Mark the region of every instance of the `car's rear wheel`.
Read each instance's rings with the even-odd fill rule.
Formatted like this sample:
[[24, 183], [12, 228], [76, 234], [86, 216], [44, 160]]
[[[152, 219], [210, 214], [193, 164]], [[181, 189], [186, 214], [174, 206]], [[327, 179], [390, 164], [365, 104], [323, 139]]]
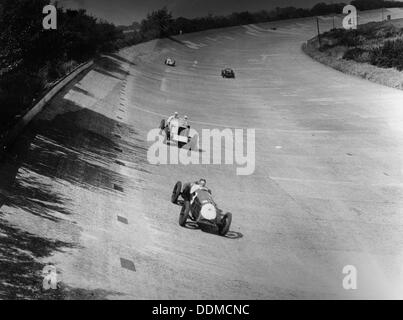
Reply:
[[183, 227], [186, 225], [187, 220], [189, 216], [190, 210], [190, 203], [189, 201], [185, 201], [182, 207], [179, 218], [179, 225]]
[[182, 184], [179, 180], [175, 185], [172, 193], [171, 200], [172, 203], [176, 204], [181, 193], [182, 189]]
[[225, 236], [229, 231], [231, 225], [232, 219], [232, 213], [228, 213], [230, 212], [226, 213], [222, 219], [222, 224], [219, 230], [219, 234], [222, 236]]
[[160, 129], [163, 130], [164, 130], [166, 126], [166, 122], [165, 119], [162, 119], [160, 125]]

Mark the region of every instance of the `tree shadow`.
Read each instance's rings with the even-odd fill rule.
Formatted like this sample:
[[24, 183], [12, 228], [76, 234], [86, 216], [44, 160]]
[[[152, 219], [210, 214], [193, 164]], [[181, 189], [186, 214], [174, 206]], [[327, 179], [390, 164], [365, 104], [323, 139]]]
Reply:
[[124, 294], [119, 292], [109, 291], [101, 289], [97, 289], [91, 290], [80, 288], [74, 288], [67, 286], [62, 283], [57, 290], [52, 291], [47, 293], [49, 294], [41, 298], [41, 300], [108, 300], [108, 296], [124, 296]]
[[130, 73], [130, 72], [123, 70], [120, 63], [116, 61], [111, 57], [105, 56], [103, 56], [98, 59], [97, 58], [96, 64], [93, 69], [98, 72], [107, 76], [108, 76], [121, 80], [125, 79]]
[[57, 251], [61, 252], [63, 248], [75, 248], [72, 244], [60, 241], [43, 238], [21, 230], [11, 225], [1, 218], [0, 221], [0, 299], [39, 299], [43, 294], [42, 283], [43, 279], [42, 272], [45, 264], [38, 262], [37, 258], [44, 258], [50, 256], [52, 252]]
[[[34, 121], [25, 129], [16, 142], [5, 151], [0, 161], [0, 193], [3, 198], [2, 202], [13, 208], [21, 208], [32, 214], [55, 221], [59, 220], [52, 213], [70, 214], [64, 204], [70, 200], [53, 190], [50, 180], [70, 183], [87, 189], [98, 188], [110, 191], [116, 191], [115, 185], [122, 186], [125, 182], [124, 177], [118, 173], [113, 165], [118, 160], [130, 162], [133, 169], [150, 174], [145, 168], [148, 163], [146, 143], [141, 139], [137, 131], [131, 127], [90, 109], [84, 108], [65, 98], [66, 94], [71, 90], [76, 90], [75, 83], [85, 77], [84, 73], [75, 82], [68, 85], [57, 95]], [[104, 64], [97, 65], [98, 69], [106, 68], [114, 72], [119, 72], [120, 66], [109, 58], [99, 59]], [[113, 134], [119, 129], [120, 139]]]
[[[14, 166], [13, 170], [7, 169], [5, 175], [12, 176], [2, 181], [8, 181], [8, 186], [13, 181], [18, 170], [28, 170], [38, 175], [52, 179], [60, 179], [87, 189], [94, 187], [112, 191], [115, 184], [122, 185], [125, 179], [111, 167], [118, 160], [126, 160], [134, 163], [135, 169], [149, 173], [144, 167], [147, 163], [147, 148], [135, 130], [123, 124], [120, 125], [120, 132], [129, 139], [118, 139], [113, 134], [118, 122], [105, 116], [88, 109], [83, 109], [71, 101], [64, 100], [62, 105], [63, 113], [59, 114], [50, 120], [35, 120], [8, 153], [10, 159], [15, 160], [9, 167]], [[43, 189], [45, 194], [41, 197], [41, 192], [19, 188], [15, 188], [11, 191], [17, 192], [23, 195], [34, 193], [41, 198], [37, 200], [46, 201], [47, 186], [36, 181], [38, 189]], [[55, 197], [48, 202], [60, 203]], [[4, 167], [0, 164], [0, 173]], [[0, 190], [4, 184], [0, 182]]]
[[119, 54], [110, 53], [104, 56], [110, 57], [119, 61], [123, 63], [129, 64], [131, 66], [135, 66], [137, 65], [133, 62], [123, 57], [118, 55]]
[[37, 236], [25, 231], [19, 229], [0, 218], [0, 299], [3, 300], [96, 300], [105, 300], [109, 295], [120, 296], [124, 294], [99, 289], [93, 290], [89, 290], [78, 288], [73, 288], [62, 283], [61, 282], [56, 290], [44, 290], [43, 285], [43, 270], [46, 265], [37, 260], [48, 257], [55, 252], [62, 252], [66, 249], [77, 248], [76, 245], [60, 241]]
[[[74, 82], [65, 87], [25, 129], [13, 145], [6, 149], [0, 161], [0, 208], [5, 205], [13, 212], [22, 211], [58, 223], [63, 219], [63, 215], [71, 215], [68, 195], [54, 187], [59, 184], [62, 189], [76, 187], [92, 190], [97, 189], [117, 192], [116, 185], [122, 188], [131, 182], [116, 170], [116, 160], [130, 161], [135, 170], [149, 173], [144, 167], [148, 164], [146, 144], [132, 127], [90, 109], [84, 108], [64, 97], [84, 75]], [[19, 229], [0, 218], [0, 299], [62, 299], [77, 298], [100, 299], [119, 294], [100, 290], [89, 291], [84, 289], [64, 287], [59, 290], [42, 292], [42, 272], [44, 265], [37, 260], [51, 256], [53, 252], [61, 252], [65, 249], [76, 248], [76, 244], [45, 238]], [[107, 63], [105, 69], [115, 73], [126, 75], [116, 62]], [[141, 179], [136, 177], [135, 185], [140, 185]], [[114, 135], [119, 130], [120, 139]], [[102, 71], [103, 66], [96, 66]]]
[[71, 89], [74, 91], [79, 92], [90, 97], [94, 97], [94, 95], [90, 93], [86, 90], [83, 89], [76, 86], [75, 86]]
[[51, 185], [40, 182], [36, 177], [19, 177], [15, 184], [9, 187], [7, 192], [8, 196], [4, 197], [4, 204], [13, 208], [20, 208], [36, 216], [55, 222], [62, 220], [54, 216], [53, 213], [56, 212], [66, 215], [73, 214], [64, 205], [66, 201], [70, 201], [60, 194], [54, 191]]
[[167, 40], [168, 39], [181, 45], [186, 46], [186, 44], [182, 41], [175, 38], [171, 36], [167, 36]]

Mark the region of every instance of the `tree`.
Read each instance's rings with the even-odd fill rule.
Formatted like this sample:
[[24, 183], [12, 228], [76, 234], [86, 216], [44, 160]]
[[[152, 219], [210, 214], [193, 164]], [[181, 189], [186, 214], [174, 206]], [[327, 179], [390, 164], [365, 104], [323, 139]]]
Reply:
[[45, 0], [6, 0], [3, 5], [0, 23], [0, 48], [1, 66], [17, 65], [29, 59], [33, 59], [37, 58], [32, 51], [38, 41], [42, 41], [43, 32], [42, 25], [42, 21], [43, 17], [42, 12], [43, 7], [49, 3]]
[[144, 36], [145, 39], [148, 40], [155, 38], [160, 38], [168, 36], [172, 33], [172, 26], [173, 20], [171, 12], [168, 12], [167, 8], [165, 7], [159, 10], [155, 11], [147, 15], [147, 18], [142, 21], [140, 31]]

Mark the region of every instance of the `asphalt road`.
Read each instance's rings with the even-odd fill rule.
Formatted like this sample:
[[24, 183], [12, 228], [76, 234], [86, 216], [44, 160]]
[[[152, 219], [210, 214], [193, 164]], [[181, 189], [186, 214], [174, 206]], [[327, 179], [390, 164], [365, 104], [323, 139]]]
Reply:
[[[3, 237], [1, 246], [0, 297], [33, 298], [183, 299], [402, 298], [403, 286], [402, 166], [403, 146], [403, 92], [345, 75], [315, 62], [301, 52], [301, 44], [316, 33], [314, 19], [301, 19], [268, 24], [244, 26], [192, 34], [142, 44], [103, 58], [93, 70], [82, 76], [58, 95], [27, 129], [0, 165], [0, 224]], [[150, 165], [147, 158], [147, 134], [159, 125], [160, 119], [175, 112], [189, 116], [193, 129], [255, 129], [255, 172], [248, 176], [237, 176], [236, 165]], [[231, 231], [225, 238], [178, 224], [179, 207], [169, 202], [175, 181], [192, 181], [205, 177], [221, 209], [234, 213]], [[41, 269], [49, 262], [57, 267], [62, 285], [61, 294], [41, 291]], [[342, 286], [343, 268], [346, 264], [355, 266], [358, 273], [358, 289], [346, 291]], [[236, 80], [221, 79], [220, 70], [226, 66], [234, 68]], [[378, 19], [380, 12], [367, 12], [360, 15], [361, 22]], [[169, 55], [177, 60], [177, 68], [166, 67], [163, 62]], [[322, 19], [323, 30], [331, 27], [332, 19]], [[393, 10], [393, 18], [403, 17], [403, 10]]]

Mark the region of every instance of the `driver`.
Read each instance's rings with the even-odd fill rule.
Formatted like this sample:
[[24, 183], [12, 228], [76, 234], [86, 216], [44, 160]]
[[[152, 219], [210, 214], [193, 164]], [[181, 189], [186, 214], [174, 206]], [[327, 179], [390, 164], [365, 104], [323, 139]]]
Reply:
[[175, 119], [179, 119], [179, 115], [178, 112], [175, 112], [174, 115], [170, 116], [167, 121], [168, 127], [170, 127], [170, 125], [171, 121]]
[[191, 201], [195, 196], [198, 190], [205, 190], [209, 192], [211, 195], [211, 191], [206, 187], [206, 179], [203, 178], [193, 183], [187, 183], [184, 187], [183, 192], [182, 194], [185, 200]]
[[171, 136], [170, 131], [171, 133], [171, 122], [175, 119], [179, 119], [179, 115], [178, 112], [175, 112], [174, 115], [170, 116], [167, 120], [166, 124], [165, 131], [167, 138], [168, 142], [170, 140]]
[[187, 128], [188, 126], [188, 117], [186, 114], [184, 117], [184, 124]]
[[190, 193], [193, 197], [198, 190], [203, 190], [203, 189], [208, 191], [208, 188], [206, 186], [206, 179], [203, 178], [198, 181], [194, 182], [191, 187], [190, 192]]

